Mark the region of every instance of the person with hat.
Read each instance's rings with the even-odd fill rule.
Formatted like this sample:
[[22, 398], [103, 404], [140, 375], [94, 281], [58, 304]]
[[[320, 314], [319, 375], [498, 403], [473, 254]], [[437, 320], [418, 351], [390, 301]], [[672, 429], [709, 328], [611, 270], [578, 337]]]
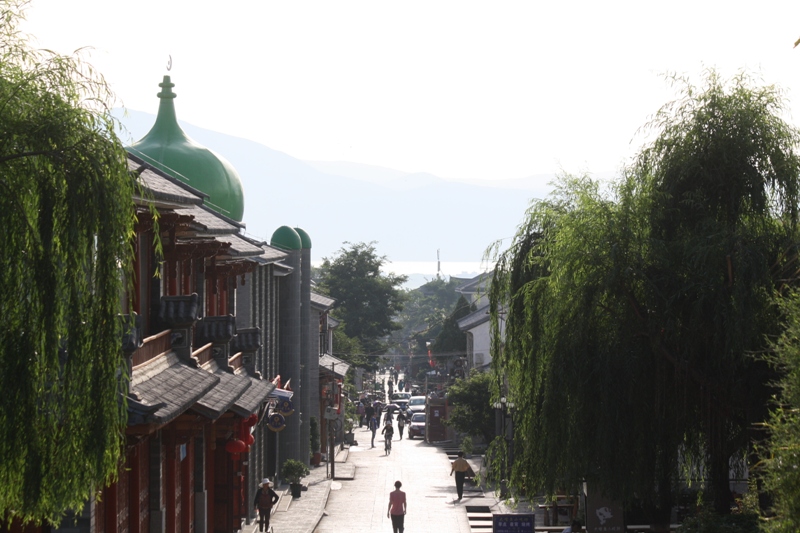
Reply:
[[269, 531], [269, 525], [272, 508], [278, 501], [279, 497], [275, 491], [271, 487], [271, 482], [268, 478], [264, 478], [261, 483], [261, 487], [257, 490], [254, 501], [254, 508], [257, 509], [259, 516], [259, 532]]
[[461, 501], [463, 494], [464, 481], [467, 473], [470, 469], [470, 465], [464, 458], [464, 452], [459, 450], [457, 459], [451, 463], [451, 477], [455, 472], [456, 485], [458, 498], [457, 501]]

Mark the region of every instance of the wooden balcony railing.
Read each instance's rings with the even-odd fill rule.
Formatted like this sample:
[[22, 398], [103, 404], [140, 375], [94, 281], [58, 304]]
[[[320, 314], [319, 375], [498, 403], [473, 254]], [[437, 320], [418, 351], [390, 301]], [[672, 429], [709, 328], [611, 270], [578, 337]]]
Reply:
[[172, 330], [168, 329], [153, 336], [144, 339], [143, 345], [136, 350], [132, 355], [132, 364], [134, 368], [151, 360], [162, 354], [171, 350], [171, 334]]
[[213, 357], [213, 343], [207, 343], [207, 344], [198, 349], [191, 354], [197, 360], [199, 365], [203, 365], [209, 362]]
[[229, 366], [236, 370], [237, 370], [243, 366], [243, 352], [239, 352], [232, 356], [229, 360]]

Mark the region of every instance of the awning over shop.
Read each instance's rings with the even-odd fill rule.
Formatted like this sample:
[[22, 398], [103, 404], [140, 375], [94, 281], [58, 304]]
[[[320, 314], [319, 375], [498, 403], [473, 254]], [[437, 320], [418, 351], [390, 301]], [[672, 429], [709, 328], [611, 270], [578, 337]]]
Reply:
[[270, 393], [270, 397], [274, 397], [280, 400], [289, 400], [293, 397], [293, 392], [288, 390], [276, 388]]
[[350, 364], [331, 355], [325, 354], [319, 358], [319, 369], [321, 373], [331, 373], [340, 378], [344, 378], [350, 366]]

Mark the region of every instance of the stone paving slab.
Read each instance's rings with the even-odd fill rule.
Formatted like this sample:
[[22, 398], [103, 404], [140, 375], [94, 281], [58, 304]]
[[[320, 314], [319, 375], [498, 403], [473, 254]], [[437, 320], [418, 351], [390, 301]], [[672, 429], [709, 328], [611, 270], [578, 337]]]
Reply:
[[356, 468], [354, 464], [347, 463], [343, 463], [339, 464], [338, 460], [335, 469], [335, 480], [354, 480], [356, 472]]

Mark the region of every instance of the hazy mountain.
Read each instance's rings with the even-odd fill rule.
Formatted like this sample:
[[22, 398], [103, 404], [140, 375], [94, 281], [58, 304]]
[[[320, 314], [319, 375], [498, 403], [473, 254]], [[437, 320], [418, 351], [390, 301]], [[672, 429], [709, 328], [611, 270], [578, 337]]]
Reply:
[[[494, 240], [513, 237], [532, 196], [541, 197], [548, 193], [547, 179], [539, 179], [527, 184], [527, 188], [491, 187], [487, 185], [448, 181], [426, 173], [409, 174], [384, 168], [345, 162], [305, 162], [252, 141], [211, 131], [181, 121], [181, 126], [191, 138], [221, 155], [233, 164], [241, 176], [245, 191], [244, 219], [249, 234], [268, 240], [276, 229], [283, 225], [304, 228], [313, 242], [312, 256], [315, 260], [330, 256], [346, 242], [378, 242], [377, 250], [392, 261], [435, 261], [437, 249], [441, 250], [442, 261], [480, 261], [484, 251]], [[125, 117], [118, 109], [116, 115], [129, 132], [120, 134], [123, 140], [138, 140], [148, 132], [155, 120], [156, 115], [128, 110]]]

